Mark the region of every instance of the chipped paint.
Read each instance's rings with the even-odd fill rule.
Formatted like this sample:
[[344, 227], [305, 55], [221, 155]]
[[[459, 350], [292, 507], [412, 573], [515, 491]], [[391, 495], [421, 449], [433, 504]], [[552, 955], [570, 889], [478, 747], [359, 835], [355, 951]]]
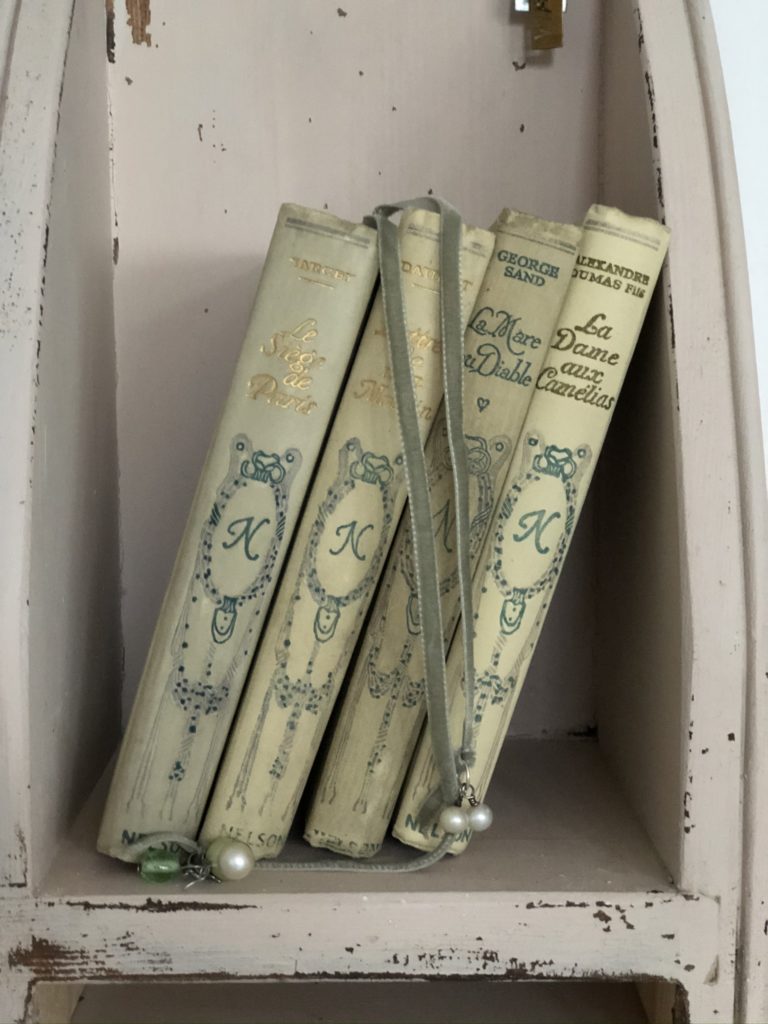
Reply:
[[[125, 901], [107, 902], [95, 902], [87, 900], [69, 899], [63, 901], [67, 907], [83, 909], [87, 915], [95, 911], [112, 910], [120, 910], [138, 913], [146, 912], [160, 914], [194, 911], [256, 911], [260, 909], [258, 905], [223, 902], [212, 900], [194, 900], [158, 899], [150, 897], [140, 903], [133, 903]], [[47, 907], [53, 907], [57, 905], [56, 901], [47, 901]]]
[[152, 37], [148, 29], [151, 19], [150, 0], [125, 0], [127, 16], [127, 25], [131, 30], [132, 44], [152, 46]]
[[18, 945], [8, 953], [7, 962], [10, 970], [22, 968], [31, 972], [37, 977], [44, 978], [48, 976], [63, 977], [89, 961], [87, 949], [75, 947], [70, 948], [42, 937], [32, 936], [27, 945]]
[[[124, 979], [124, 963], [127, 957], [141, 954], [141, 947], [134, 939], [132, 933], [127, 932], [99, 948], [66, 944], [33, 934], [26, 944], [20, 944], [10, 950], [7, 960], [10, 969], [28, 971], [37, 980], [64, 980], [72, 978]], [[152, 967], [159, 972], [173, 963], [173, 956], [169, 953], [155, 953]]]
[[114, 0], [106, 0], [106, 45], [107, 59], [110, 64], [115, 64], [115, 23]]

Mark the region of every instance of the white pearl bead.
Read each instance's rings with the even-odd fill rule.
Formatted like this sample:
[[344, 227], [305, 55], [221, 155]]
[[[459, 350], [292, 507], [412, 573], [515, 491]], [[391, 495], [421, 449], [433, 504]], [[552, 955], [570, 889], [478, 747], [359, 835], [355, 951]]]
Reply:
[[235, 881], [240, 880], [248, 876], [254, 868], [255, 860], [253, 853], [248, 845], [240, 841], [219, 836], [208, 848], [206, 852], [206, 858], [210, 862], [213, 874], [222, 881]]
[[232, 841], [229, 836], [220, 835], [213, 840], [208, 846], [205, 851], [205, 858], [212, 866], [217, 860], [219, 851]]
[[491, 825], [493, 821], [493, 814], [490, 807], [483, 802], [472, 807], [468, 814], [468, 822], [469, 826], [473, 831], [480, 832], [487, 830]]
[[439, 824], [443, 831], [449, 834], [456, 834], [460, 833], [468, 828], [468, 817], [464, 810], [457, 806], [451, 805], [444, 808], [439, 817]]

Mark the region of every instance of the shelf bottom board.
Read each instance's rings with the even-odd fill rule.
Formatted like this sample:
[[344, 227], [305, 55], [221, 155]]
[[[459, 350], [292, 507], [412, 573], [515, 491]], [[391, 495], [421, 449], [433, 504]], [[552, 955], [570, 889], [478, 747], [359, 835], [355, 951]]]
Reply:
[[[227, 895], [261, 893], [423, 892], [475, 891], [496, 892], [623, 892], [673, 889], [670, 876], [606, 765], [596, 741], [583, 739], [547, 740], [512, 739], [506, 744], [488, 799], [495, 813], [494, 827], [476, 838], [463, 856], [447, 858], [426, 870], [407, 874], [256, 871], [242, 883], [227, 883]], [[42, 891], [51, 896], [190, 896], [181, 882], [158, 887], [142, 882], [134, 868], [96, 853], [96, 835], [107, 788], [106, 777], [94, 792], [59, 851]], [[283, 853], [285, 860], [306, 861], [324, 856], [296, 838]], [[415, 852], [391, 840], [380, 856], [396, 862], [411, 858]]]
[[417, 1021], [426, 1024], [551, 1024], [639, 1024], [648, 1020], [633, 983], [442, 981], [370, 982], [209, 983], [87, 984], [72, 1018], [73, 1024], [233, 1024], [380, 1024]]

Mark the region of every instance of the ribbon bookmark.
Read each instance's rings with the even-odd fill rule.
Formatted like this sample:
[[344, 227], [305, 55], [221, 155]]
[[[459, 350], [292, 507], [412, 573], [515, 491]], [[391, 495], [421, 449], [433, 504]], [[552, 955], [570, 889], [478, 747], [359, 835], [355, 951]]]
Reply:
[[[456, 210], [443, 200], [430, 197], [378, 207], [367, 221], [378, 228], [382, 297], [404, 459], [425, 664], [428, 724], [440, 777], [440, 795], [448, 811], [456, 812], [465, 798], [473, 809], [478, 807], [468, 775], [474, 760], [473, 745], [474, 675], [469, 538], [469, 478], [463, 427], [463, 322], [461, 302], [461, 269], [462, 221]], [[402, 284], [398, 231], [390, 217], [411, 206], [440, 213], [440, 291], [444, 397], [456, 506], [456, 540], [464, 651], [465, 718], [460, 750], [455, 750], [451, 738], [438, 570], [425, 457], [420, 439]], [[142, 870], [187, 875], [194, 882], [210, 877], [236, 881], [253, 869], [253, 855], [247, 845], [234, 840], [235, 855], [250, 861], [245, 867], [230, 861], [222, 867], [221, 861], [228, 837], [219, 837], [204, 851], [187, 838], [173, 834], [155, 834], [140, 842], [137, 848], [151, 861]], [[304, 862], [257, 861], [256, 870], [402, 873], [424, 869], [444, 857], [456, 838], [448, 828], [435, 849], [405, 862], [383, 863], [323, 859]], [[187, 863], [159, 863], [158, 855], [175, 843], [187, 854]]]

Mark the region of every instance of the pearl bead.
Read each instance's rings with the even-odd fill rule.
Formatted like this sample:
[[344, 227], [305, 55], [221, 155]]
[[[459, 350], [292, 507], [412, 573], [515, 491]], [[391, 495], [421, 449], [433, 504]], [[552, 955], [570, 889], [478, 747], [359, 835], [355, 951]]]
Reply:
[[439, 824], [443, 831], [449, 834], [456, 834], [460, 833], [468, 828], [468, 817], [464, 810], [457, 806], [451, 805], [444, 808], [439, 817]]
[[222, 881], [235, 881], [243, 879], [249, 875], [254, 868], [255, 860], [253, 853], [249, 846], [242, 842], [222, 836], [213, 841], [206, 851], [206, 858], [211, 865], [211, 869], [214, 875]]
[[474, 806], [469, 810], [468, 817], [468, 823], [470, 828], [476, 832], [481, 832], [487, 830], [491, 825], [493, 821], [493, 814], [490, 807], [482, 802]]
[[229, 836], [220, 835], [213, 840], [207, 847], [205, 851], [205, 858], [211, 866], [216, 863], [220, 850], [226, 847], [232, 840]]

